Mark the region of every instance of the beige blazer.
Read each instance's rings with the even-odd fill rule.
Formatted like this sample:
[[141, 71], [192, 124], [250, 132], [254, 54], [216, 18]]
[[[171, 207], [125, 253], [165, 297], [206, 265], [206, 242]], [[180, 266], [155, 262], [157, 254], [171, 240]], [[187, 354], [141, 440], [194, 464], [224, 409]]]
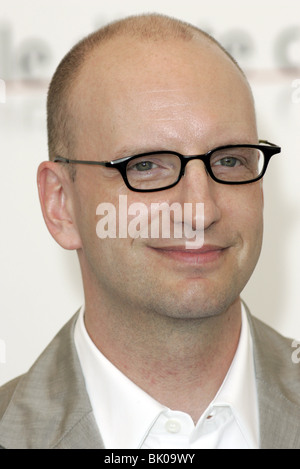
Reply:
[[[77, 316], [76, 314], [58, 334], [32, 367], [28, 373], [12, 381], [0, 388], [0, 447], [11, 449], [105, 449], [96, 424], [85, 386], [73, 339], [74, 327]], [[300, 365], [293, 363], [291, 356], [293, 352], [291, 345], [292, 341], [284, 338], [249, 314], [249, 319], [254, 345], [254, 353], [260, 416], [260, 447], [264, 449], [279, 448], [300, 449]]]

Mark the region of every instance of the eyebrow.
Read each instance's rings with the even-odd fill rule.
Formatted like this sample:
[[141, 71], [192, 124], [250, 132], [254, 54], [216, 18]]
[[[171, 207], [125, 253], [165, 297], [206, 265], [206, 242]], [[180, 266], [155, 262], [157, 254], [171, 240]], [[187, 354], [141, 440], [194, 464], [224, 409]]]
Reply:
[[142, 147], [132, 146], [133, 147], [128, 146], [124, 146], [115, 153], [113, 158], [109, 160], [112, 161], [123, 158], [137, 155], [142, 154], [149, 153], [157, 151], [167, 151], [171, 150], [169, 148], [165, 148], [161, 146], [150, 146], [152, 147], [146, 146]]

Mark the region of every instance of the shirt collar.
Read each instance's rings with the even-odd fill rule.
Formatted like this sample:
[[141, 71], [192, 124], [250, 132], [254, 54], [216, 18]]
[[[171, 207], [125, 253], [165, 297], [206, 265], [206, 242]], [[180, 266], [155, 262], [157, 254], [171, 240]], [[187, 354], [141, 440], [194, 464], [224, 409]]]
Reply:
[[165, 408], [131, 381], [104, 356], [93, 343], [86, 330], [84, 322], [84, 307], [82, 307], [75, 327], [75, 344], [83, 372], [89, 397], [105, 448], [110, 449], [134, 449], [139, 448], [144, 439], [147, 432], [158, 416]]
[[[149, 430], [162, 412], [168, 409], [155, 400], [132, 382], [119, 370], [99, 351], [90, 338], [86, 330], [84, 322], [84, 308], [82, 306], [75, 329], [75, 344], [85, 380], [87, 390], [95, 416], [106, 449], [131, 449], [140, 448]], [[240, 338], [237, 350], [231, 366], [219, 391], [200, 419], [198, 424], [211, 413], [214, 407], [223, 406], [230, 407], [250, 447], [257, 447], [258, 441], [258, 422], [254, 368], [251, 337], [246, 314], [242, 306], [242, 326]]]
[[222, 385], [207, 411], [209, 414], [211, 407], [229, 406], [250, 448], [257, 448], [259, 443], [259, 427], [258, 404], [256, 385], [252, 338], [246, 312], [242, 302], [242, 325], [239, 343], [235, 356]]

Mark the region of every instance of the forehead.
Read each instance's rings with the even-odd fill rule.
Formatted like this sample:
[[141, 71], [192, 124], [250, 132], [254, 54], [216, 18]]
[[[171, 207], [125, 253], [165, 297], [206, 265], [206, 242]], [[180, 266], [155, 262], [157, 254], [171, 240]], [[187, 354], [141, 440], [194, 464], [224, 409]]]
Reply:
[[87, 59], [78, 77], [73, 94], [73, 99], [80, 128], [84, 128], [92, 141], [95, 134], [103, 141], [114, 137], [119, 139], [123, 136], [129, 139], [133, 131], [144, 133], [152, 127], [156, 134], [178, 132], [178, 127], [189, 121], [190, 126], [203, 126], [205, 120], [216, 126], [222, 121], [230, 119], [241, 120], [241, 108], [248, 109], [252, 119], [254, 114], [252, 97], [245, 79], [239, 70], [225, 54], [208, 40], [195, 40], [189, 41], [177, 40], [158, 42], [137, 41], [131, 38], [111, 40], [103, 47], [94, 50]]
[[224, 52], [208, 39], [199, 37], [192, 40], [173, 39], [160, 41], [143, 41], [128, 37], [111, 39], [105, 42], [100, 47], [96, 47], [87, 57], [78, 78], [77, 82], [83, 82], [90, 86], [99, 87], [100, 83], [104, 93], [111, 86], [119, 86], [124, 83], [128, 85], [128, 77], [141, 87], [149, 87], [152, 80], [156, 86], [161, 82], [170, 81], [187, 78], [191, 85], [196, 81], [204, 85], [209, 83], [214, 76], [214, 87], [217, 81], [224, 82], [224, 75], [234, 77], [245, 84], [244, 76]]

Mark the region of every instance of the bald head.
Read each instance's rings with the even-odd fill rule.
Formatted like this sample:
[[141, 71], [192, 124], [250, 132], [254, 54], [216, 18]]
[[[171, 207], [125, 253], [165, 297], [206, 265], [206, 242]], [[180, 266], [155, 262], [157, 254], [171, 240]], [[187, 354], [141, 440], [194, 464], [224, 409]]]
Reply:
[[[130, 41], [131, 45], [143, 43], [149, 46], [164, 42], [173, 42], [175, 48], [178, 41], [187, 42], [195, 42], [210, 49], [218, 55], [222, 55], [234, 65], [237, 73], [241, 74], [246, 82], [243, 72], [235, 61], [216, 40], [200, 29], [179, 20], [160, 15], [141, 15], [127, 18], [110, 24], [93, 33], [78, 43], [63, 59], [57, 68], [50, 85], [49, 89], [47, 106], [48, 126], [48, 136], [49, 156], [52, 161], [58, 155], [74, 158], [74, 147], [79, 129], [77, 127], [77, 118], [76, 99], [74, 99], [74, 88], [82, 76], [82, 72], [94, 52], [107, 49], [108, 44], [113, 44], [119, 48], [122, 44], [122, 38]], [[115, 48], [118, 59], [122, 61], [122, 57]], [[111, 48], [109, 53], [115, 54]], [[124, 65], [127, 58], [123, 57]]]

